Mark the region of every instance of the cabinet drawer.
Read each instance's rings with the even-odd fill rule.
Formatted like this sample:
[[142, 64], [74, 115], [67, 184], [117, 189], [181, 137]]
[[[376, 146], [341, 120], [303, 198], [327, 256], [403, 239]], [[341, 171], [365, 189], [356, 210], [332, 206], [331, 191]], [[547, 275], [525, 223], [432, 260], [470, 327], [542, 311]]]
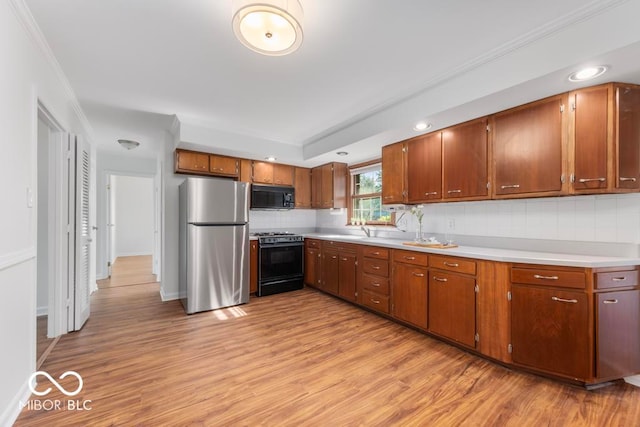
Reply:
[[376, 247], [363, 247], [362, 249], [362, 253], [364, 257], [374, 258], [381, 259], [385, 259], [385, 260], [389, 259], [389, 249]]
[[423, 266], [428, 266], [428, 254], [419, 252], [412, 251], [398, 250], [393, 250], [393, 261]]
[[362, 289], [370, 291], [383, 295], [388, 296], [389, 294], [389, 281], [387, 278], [383, 278], [366, 274], [362, 274]]
[[474, 275], [476, 274], [476, 262], [469, 260], [444, 256], [431, 255], [429, 259], [429, 266], [435, 268], [467, 274]]
[[512, 283], [530, 284], [572, 288], [581, 289], [585, 289], [586, 275], [584, 271], [574, 271], [552, 270], [539, 269], [517, 268], [512, 268], [511, 273], [511, 277]]
[[370, 292], [365, 290], [363, 293], [362, 304], [365, 306], [384, 313], [389, 314], [389, 297]]
[[596, 274], [596, 289], [602, 289], [637, 286], [638, 282], [638, 270], [631, 270], [628, 271], [601, 272]]
[[362, 268], [364, 272], [373, 275], [384, 277], [388, 277], [389, 273], [388, 261], [369, 258], [362, 258]]
[[308, 247], [315, 248], [319, 248], [321, 245], [321, 241], [312, 239], [305, 239], [305, 245]]
[[339, 241], [327, 240], [329, 241], [324, 241], [325, 248], [330, 248], [335, 250], [351, 252], [355, 252], [357, 247], [353, 244]]

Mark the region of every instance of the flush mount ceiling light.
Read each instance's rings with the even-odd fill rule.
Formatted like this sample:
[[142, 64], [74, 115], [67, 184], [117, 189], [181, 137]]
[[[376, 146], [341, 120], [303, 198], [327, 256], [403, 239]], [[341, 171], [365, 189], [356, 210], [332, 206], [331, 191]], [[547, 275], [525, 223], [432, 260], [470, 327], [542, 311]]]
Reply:
[[423, 122], [419, 122], [415, 124], [414, 129], [414, 130], [418, 131], [422, 131], [430, 129], [433, 126], [429, 123]]
[[275, 162], [276, 161], [276, 157], [272, 156], [267, 156], [269, 157], [265, 157], [265, 160], [272, 162]]
[[132, 150], [140, 145], [140, 143], [136, 141], [124, 139], [118, 139], [118, 143], [124, 148], [128, 150]]
[[303, 37], [302, 25], [303, 11], [298, 0], [234, 0], [232, 4], [233, 10], [232, 26], [236, 37], [248, 48], [263, 55], [280, 56], [291, 53], [298, 49], [302, 43]]
[[340, 151], [336, 152], [337, 155], [342, 156], [347, 156], [348, 154], [348, 152], [344, 151]]
[[569, 81], [574, 82], [579, 82], [592, 79], [597, 77], [603, 74], [607, 71], [607, 66], [595, 66], [593, 67], [588, 67], [573, 73], [568, 77]]

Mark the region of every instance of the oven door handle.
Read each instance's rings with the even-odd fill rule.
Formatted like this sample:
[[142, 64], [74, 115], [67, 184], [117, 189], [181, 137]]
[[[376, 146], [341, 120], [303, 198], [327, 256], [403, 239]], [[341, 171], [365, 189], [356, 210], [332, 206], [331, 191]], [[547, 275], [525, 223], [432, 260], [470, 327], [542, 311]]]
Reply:
[[283, 243], [269, 244], [261, 244], [260, 247], [262, 249], [272, 248], [293, 247], [300, 247], [304, 246], [304, 242], [296, 242], [294, 243], [287, 243], [281, 244]]

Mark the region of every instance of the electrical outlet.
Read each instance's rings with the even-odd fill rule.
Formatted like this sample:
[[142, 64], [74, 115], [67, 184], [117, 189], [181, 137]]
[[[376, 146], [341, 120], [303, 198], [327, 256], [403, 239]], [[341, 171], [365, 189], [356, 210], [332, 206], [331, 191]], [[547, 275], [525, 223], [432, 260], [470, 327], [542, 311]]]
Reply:
[[447, 229], [451, 231], [455, 230], [455, 219], [453, 218], [448, 218], [447, 221]]

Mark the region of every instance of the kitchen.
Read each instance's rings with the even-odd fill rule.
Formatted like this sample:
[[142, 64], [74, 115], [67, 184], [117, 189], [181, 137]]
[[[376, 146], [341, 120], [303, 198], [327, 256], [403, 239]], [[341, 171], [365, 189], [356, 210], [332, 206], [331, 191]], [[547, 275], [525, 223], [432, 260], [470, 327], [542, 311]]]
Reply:
[[[33, 128], [26, 118], [34, 97], [29, 97], [31, 81], [48, 82], [44, 70], [52, 69], [40, 51], [51, 49], [81, 102], [70, 109], [67, 85], [40, 82], [38, 96], [60, 117], [60, 122], [78, 132], [85, 126], [74, 111], [83, 111], [100, 141], [94, 155], [100, 157], [105, 151], [135, 168], [133, 159], [153, 158], [162, 182], [162, 281], [160, 293], [168, 304], [178, 298], [178, 186], [186, 176], [175, 173], [176, 149], [240, 160], [239, 174], [244, 173], [243, 162], [252, 170], [269, 155], [277, 158], [273, 163], [309, 170], [330, 163], [344, 168], [342, 206], [327, 198], [320, 209], [294, 209], [290, 211], [249, 211], [251, 231], [294, 231], [324, 242], [339, 242], [338, 257], [363, 250], [361, 226], [350, 224], [361, 220], [346, 192], [357, 169], [382, 156], [382, 179], [405, 176], [402, 160], [385, 175], [385, 148], [489, 115], [496, 122], [498, 113], [535, 101], [612, 81], [639, 83], [637, 65], [638, 35], [633, 32], [632, 16], [638, 15], [636, 2], [574, 2], [539, 7], [499, 4], [505, 13], [479, 9], [472, 3], [464, 16], [483, 17], [477, 20], [463, 20], [454, 6], [438, 6], [444, 11], [416, 3], [378, 7], [355, 3], [342, 16], [336, 2], [304, 2], [305, 41], [297, 52], [283, 57], [264, 57], [242, 47], [231, 30], [229, 2], [195, 2], [182, 9], [165, 9], [139, 2], [140, 10], [120, 15], [117, 6], [103, 8], [103, 3], [57, 5], [35, 0], [25, 2], [9, 1], [1, 13], [21, 50], [2, 51], [10, 62], [23, 63], [19, 52], [29, 52], [33, 66], [23, 65], [29, 72], [19, 78], [12, 75], [6, 86], [22, 89], [10, 98], [19, 112], [5, 114], [13, 125], [10, 138], [28, 142]], [[487, 179], [484, 188], [487, 193], [455, 202], [423, 203], [423, 235], [462, 247], [496, 247], [511, 254], [490, 262], [518, 263], [517, 251], [634, 259], [638, 257], [639, 200], [632, 190], [627, 195], [614, 190], [615, 164], [606, 163], [605, 175], [578, 177], [578, 179], [605, 178], [606, 190], [582, 194], [569, 186], [579, 158], [568, 149], [568, 134], [562, 131], [559, 177], [548, 180], [561, 188], [542, 188], [540, 199], [501, 193], [485, 186], [506, 179], [498, 172], [501, 158], [494, 148], [486, 151]], [[35, 261], [25, 252], [25, 261], [14, 266], [8, 256], [1, 283], [19, 283], [25, 285], [4, 290], [15, 304], [3, 306], [3, 319], [18, 326], [15, 332], [4, 332], [11, 349], [3, 358], [4, 365], [14, 367], [0, 395], [7, 418], [16, 411], [13, 404], [29, 371], [29, 272]], [[16, 231], [6, 228], [6, 255], [22, 253], [34, 243], [28, 237], [33, 216], [23, 199], [29, 192], [35, 171], [21, 171], [9, 164], [3, 181], [18, 183], [18, 190], [7, 189], [8, 202], [21, 207], [4, 213]], [[190, 94], [199, 106], [217, 99], [222, 106], [199, 117], [195, 106], [179, 108], [162, 100], [148, 104], [149, 94], [161, 94], [171, 80], [154, 81], [159, 69], [189, 64], [194, 71], [175, 88]], [[366, 9], [371, 23], [396, 21], [386, 19], [390, 15], [403, 25], [393, 27], [399, 38], [387, 37], [365, 25], [362, 32], [346, 34], [316, 27], [321, 16], [341, 16], [345, 25], [355, 25], [356, 9]], [[404, 200], [394, 200], [397, 229], [373, 224], [373, 239], [415, 240], [417, 216], [400, 208]], [[170, 28], [175, 22], [193, 22], [214, 17], [216, 25], [192, 26], [181, 33], [205, 40], [207, 28], [216, 28], [221, 46], [183, 44], [159, 28]], [[235, 64], [235, 68], [220, 68], [214, 91], [197, 97], [207, 86], [197, 79], [205, 68], [207, 49], [215, 49], [219, 64]], [[567, 82], [567, 76], [583, 65], [608, 65], [605, 75], [584, 84]], [[150, 32], [125, 24], [117, 35], [106, 23], [108, 15], [135, 22], [135, 15], [149, 16]], [[348, 80], [337, 63], [320, 61], [308, 53], [329, 50], [334, 61], [361, 56]], [[429, 57], [409, 54], [425, 50], [423, 40], [434, 40], [429, 30], [457, 34], [447, 44], [429, 46]], [[295, 308], [294, 292], [256, 298], [241, 308], [247, 312], [282, 297]], [[25, 35], [23, 20], [30, 16], [44, 34], [34, 48], [33, 34]], [[34, 151], [26, 144], [7, 147], [7, 153], [28, 162]], [[292, 77], [300, 74], [302, 67], [319, 67], [316, 84]], [[115, 143], [116, 138], [141, 139], [141, 147], [126, 152]], [[91, 33], [96, 53], [78, 55], [78, 44]], [[76, 30], [59, 25], [72, 8], [79, 19]], [[448, 183], [463, 170], [473, 176], [470, 167], [447, 176], [446, 151], [440, 175]], [[583, 296], [597, 298], [593, 279], [585, 279]], [[479, 253], [444, 252], [484, 262]], [[307, 289], [323, 309], [336, 310], [317, 299], [325, 295]], [[173, 64], [161, 53], [168, 48], [177, 59]], [[261, 63], [260, 73], [249, 76], [246, 71]], [[296, 94], [309, 102], [309, 110], [293, 98]], [[504, 31], [486, 32], [486, 21]], [[405, 337], [412, 329], [392, 329]], [[133, 60], [139, 67], [117, 67]], [[229, 84], [235, 71], [240, 85]], [[617, 28], [603, 35], [594, 29]], [[382, 195], [395, 188], [382, 184]], [[500, 185], [525, 185], [523, 182], [503, 182]], [[443, 187], [440, 190], [456, 191], [463, 187]], [[449, 16], [440, 23], [433, 15]], [[376, 323], [385, 317], [366, 317]], [[430, 25], [417, 25], [428, 18]]]

